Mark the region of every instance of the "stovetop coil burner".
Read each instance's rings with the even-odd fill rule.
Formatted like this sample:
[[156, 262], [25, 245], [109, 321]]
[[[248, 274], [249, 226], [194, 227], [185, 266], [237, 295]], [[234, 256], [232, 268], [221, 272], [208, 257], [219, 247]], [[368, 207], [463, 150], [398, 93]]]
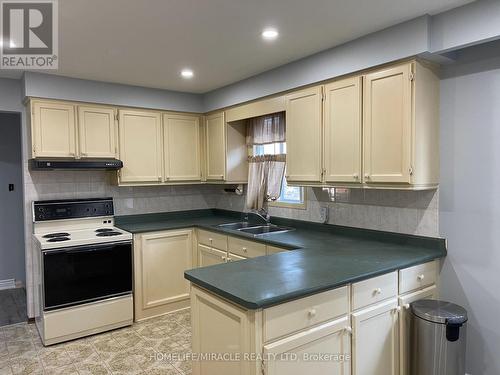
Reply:
[[113, 231], [105, 231], [103, 232], [97, 233], [96, 236], [101, 237], [114, 236], [123, 234], [121, 232]]
[[66, 237], [70, 236], [70, 234], [66, 232], [59, 232], [55, 233], [50, 233], [43, 236], [43, 238], [53, 238], [62, 237]]
[[69, 237], [54, 237], [49, 239], [48, 238], [47, 242], [59, 242], [71, 240], [70, 239]]
[[111, 232], [115, 231], [111, 228], [101, 228], [94, 231], [97, 233]]

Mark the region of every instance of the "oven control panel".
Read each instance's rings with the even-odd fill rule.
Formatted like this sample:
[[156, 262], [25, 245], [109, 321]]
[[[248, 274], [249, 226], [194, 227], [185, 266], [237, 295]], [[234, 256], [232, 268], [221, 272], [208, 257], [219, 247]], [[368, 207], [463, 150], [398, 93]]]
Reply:
[[112, 198], [101, 198], [97, 199], [60, 200], [44, 201], [37, 201], [33, 202], [33, 214], [35, 222], [43, 221], [69, 219], [106, 216], [114, 216], [114, 210]]

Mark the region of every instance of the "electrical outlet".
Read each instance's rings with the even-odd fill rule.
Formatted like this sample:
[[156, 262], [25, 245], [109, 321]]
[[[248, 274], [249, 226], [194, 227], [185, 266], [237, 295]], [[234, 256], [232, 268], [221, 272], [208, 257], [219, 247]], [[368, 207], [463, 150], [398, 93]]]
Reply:
[[327, 223], [329, 220], [329, 207], [327, 206], [324, 206], [320, 207], [320, 219], [322, 223]]

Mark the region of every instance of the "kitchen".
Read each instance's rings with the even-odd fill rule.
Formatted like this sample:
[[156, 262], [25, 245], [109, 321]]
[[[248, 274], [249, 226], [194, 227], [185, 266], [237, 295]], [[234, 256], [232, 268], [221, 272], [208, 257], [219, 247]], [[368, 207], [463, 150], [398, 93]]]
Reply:
[[[25, 71], [19, 77], [6, 70], [0, 81], [0, 111], [22, 114], [16, 123], [21, 132], [22, 180], [13, 191], [24, 191], [19, 203], [24, 215], [24, 244], [14, 255], [26, 263], [25, 274], [5, 275], [25, 287], [28, 322], [0, 328], [0, 369], [6, 373], [239, 373], [407, 373], [411, 357], [404, 323], [415, 296], [451, 301], [467, 309], [467, 374], [496, 374], [500, 365], [495, 355], [495, 321], [499, 302], [488, 286], [497, 282], [495, 269], [498, 260], [492, 235], [496, 216], [494, 130], [498, 72], [498, 27], [493, 19], [500, 12], [495, 1], [461, 2], [444, 1], [433, 8], [428, 4], [390, 21], [340, 43], [331, 40], [314, 54], [299, 55], [234, 78], [206, 73], [201, 61], [182, 62], [160, 83], [145, 72], [104, 70], [88, 67], [65, 65], [63, 50], [70, 51], [62, 30], [70, 30], [76, 13], [90, 11], [84, 3], [60, 4], [60, 72]], [[86, 285], [82, 277], [64, 282], [69, 264], [44, 271], [39, 255], [90, 248], [95, 256], [97, 245], [126, 242], [132, 259], [90, 269], [106, 279], [127, 269], [130, 283], [121, 284], [118, 293], [93, 288], [94, 295], [48, 306], [48, 291], [63, 290], [65, 296], [76, 296], [76, 289], [64, 292], [65, 286]], [[291, 364], [286, 361], [190, 361], [193, 354], [203, 352], [287, 353], [325, 339], [327, 351], [348, 355], [349, 360]], [[241, 39], [273, 55], [292, 42], [284, 23], [269, 21]], [[119, 17], [154, 17], [152, 11], [129, 3]], [[45, 241], [44, 235], [69, 232], [66, 240]], [[326, 9], [349, 10], [338, 4], [319, 5]], [[262, 129], [266, 120], [273, 130], [265, 135]], [[378, 310], [383, 320], [366, 318]], [[300, 5], [293, 5], [289, 14], [299, 14]], [[481, 176], [489, 182], [469, 186]], [[386, 334], [369, 334], [375, 326]], [[52, 279], [56, 280], [52, 287], [40, 293]], [[10, 260], [13, 250], [1, 254]], [[96, 234], [117, 231], [116, 236]], [[492, 300], [486, 309], [483, 298]], [[111, 307], [118, 300], [125, 304]]]

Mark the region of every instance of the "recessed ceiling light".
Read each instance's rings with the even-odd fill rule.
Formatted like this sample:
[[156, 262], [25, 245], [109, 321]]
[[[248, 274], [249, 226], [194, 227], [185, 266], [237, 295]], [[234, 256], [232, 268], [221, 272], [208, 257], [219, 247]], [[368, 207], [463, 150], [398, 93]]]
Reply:
[[181, 72], [181, 76], [186, 79], [189, 79], [193, 77], [194, 75], [193, 71], [190, 69], [183, 69]]
[[275, 40], [278, 36], [279, 35], [278, 31], [274, 28], [267, 28], [263, 30], [262, 35], [263, 39], [268, 40]]

